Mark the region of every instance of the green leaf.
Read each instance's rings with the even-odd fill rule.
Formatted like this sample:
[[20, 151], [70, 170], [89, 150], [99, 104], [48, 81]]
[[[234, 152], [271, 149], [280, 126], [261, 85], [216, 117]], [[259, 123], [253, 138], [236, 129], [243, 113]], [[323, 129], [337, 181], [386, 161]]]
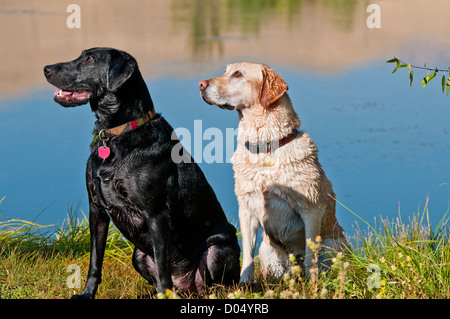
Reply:
[[411, 72], [411, 65], [412, 64], [408, 63], [407, 62], [408, 72]]
[[436, 71], [431, 74], [428, 74], [427, 72], [427, 74], [424, 78], [422, 82], [422, 87], [425, 87], [431, 80], [435, 78], [436, 74]]
[[446, 80], [445, 77], [445, 73], [442, 77], [442, 93], [444, 93], [445, 89]]
[[423, 78], [422, 83], [422, 87], [424, 88], [428, 83], [429, 76], [427, 72], [427, 75]]
[[431, 74], [429, 76], [428, 82], [429, 82], [436, 77], [436, 73], [438, 73], [436, 71]]
[[398, 62], [398, 59], [394, 57], [393, 59], [386, 61], [386, 63], [394, 63]]
[[450, 91], [450, 75], [449, 77], [446, 84], [446, 95], [447, 97]]
[[413, 70], [411, 70], [409, 76], [410, 86], [412, 86], [413, 80], [413, 72], [414, 74]]
[[397, 64], [395, 68], [392, 72], [392, 74], [396, 72], [401, 66], [401, 64], [399, 60], [395, 61], [397, 62]]

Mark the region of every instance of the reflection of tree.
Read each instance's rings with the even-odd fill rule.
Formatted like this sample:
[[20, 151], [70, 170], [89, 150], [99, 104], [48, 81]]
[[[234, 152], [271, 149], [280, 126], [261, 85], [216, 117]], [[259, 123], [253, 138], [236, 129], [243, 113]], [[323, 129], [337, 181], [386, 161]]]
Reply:
[[223, 41], [228, 37], [240, 37], [250, 35], [258, 35], [261, 27], [268, 19], [278, 18], [280, 16], [288, 25], [292, 20], [294, 15], [300, 11], [302, 0], [188, 0], [174, 0], [172, 8], [172, 12], [176, 17], [173, 24], [186, 23], [190, 25], [190, 40], [192, 47], [192, 52], [194, 57], [212, 56], [217, 49], [219, 56], [223, 54]]
[[294, 20], [300, 18], [302, 3], [310, 5], [314, 8], [323, 7], [331, 11], [334, 18], [332, 22], [339, 28], [346, 29], [352, 25], [353, 15], [357, 0], [173, 0], [172, 7], [175, 28], [185, 27], [186, 23], [190, 28], [190, 40], [193, 57], [201, 57], [212, 56], [216, 50], [220, 57], [224, 51], [223, 41], [230, 37], [258, 36], [262, 27], [269, 21], [278, 21], [285, 27], [289, 28]]
[[357, 4], [357, 0], [311, 0], [315, 3], [321, 4], [325, 6], [334, 13], [334, 17], [333, 22], [336, 27], [340, 29], [347, 29], [351, 27], [353, 23], [353, 16], [354, 10]]
[[200, 55], [213, 53], [215, 45], [217, 47], [220, 55], [222, 55], [223, 49], [223, 45], [220, 33], [220, 0], [199, 0], [195, 1], [195, 9], [193, 13], [192, 20], [191, 34], [190, 36], [193, 47], [193, 55], [196, 57]]

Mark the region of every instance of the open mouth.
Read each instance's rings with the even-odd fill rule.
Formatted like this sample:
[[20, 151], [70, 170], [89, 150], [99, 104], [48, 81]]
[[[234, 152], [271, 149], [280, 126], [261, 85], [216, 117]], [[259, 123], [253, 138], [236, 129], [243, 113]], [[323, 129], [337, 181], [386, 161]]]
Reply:
[[79, 105], [86, 104], [92, 96], [92, 92], [85, 90], [76, 90], [72, 91], [57, 89], [54, 94], [54, 100], [60, 104], [64, 106], [74, 106]]

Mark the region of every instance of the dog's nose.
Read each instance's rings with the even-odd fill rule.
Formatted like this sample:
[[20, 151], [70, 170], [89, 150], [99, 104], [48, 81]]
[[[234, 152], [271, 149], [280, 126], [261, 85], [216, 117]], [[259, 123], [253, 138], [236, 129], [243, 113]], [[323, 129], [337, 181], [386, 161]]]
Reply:
[[43, 70], [44, 70], [44, 74], [47, 78], [53, 71], [53, 68], [50, 66], [45, 66]]
[[202, 91], [206, 89], [208, 85], [208, 82], [205, 80], [203, 80], [199, 82], [199, 89]]

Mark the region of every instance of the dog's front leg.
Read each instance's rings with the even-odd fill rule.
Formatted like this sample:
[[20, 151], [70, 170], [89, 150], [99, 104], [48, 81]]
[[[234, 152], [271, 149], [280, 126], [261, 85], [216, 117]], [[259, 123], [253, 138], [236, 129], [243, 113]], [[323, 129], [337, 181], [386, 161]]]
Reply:
[[87, 281], [81, 294], [72, 296], [73, 299], [94, 299], [98, 286], [101, 282], [101, 277], [102, 273], [101, 271], [105, 249], [109, 225], [110, 219], [106, 213], [99, 213], [91, 204], [90, 207], [89, 222], [91, 243], [89, 272], [88, 273]]
[[[309, 210], [300, 214], [302, 218], [305, 226], [305, 237], [306, 241], [310, 240], [315, 241], [317, 236], [320, 235], [321, 226], [322, 212], [320, 211], [311, 211]], [[310, 246], [306, 244], [305, 251], [305, 256], [304, 263], [306, 271], [309, 276], [309, 271], [313, 263], [314, 253]]]
[[167, 289], [171, 289], [173, 285], [171, 276], [170, 261], [169, 250], [170, 252], [170, 231], [168, 222], [163, 213], [149, 219], [149, 224], [154, 254], [154, 260], [156, 268], [156, 273], [157, 293], [165, 293]]
[[239, 218], [241, 230], [242, 239], [243, 259], [240, 278], [240, 283], [251, 283], [254, 279], [254, 256], [256, 244], [259, 221], [244, 207], [240, 207], [239, 212]]

